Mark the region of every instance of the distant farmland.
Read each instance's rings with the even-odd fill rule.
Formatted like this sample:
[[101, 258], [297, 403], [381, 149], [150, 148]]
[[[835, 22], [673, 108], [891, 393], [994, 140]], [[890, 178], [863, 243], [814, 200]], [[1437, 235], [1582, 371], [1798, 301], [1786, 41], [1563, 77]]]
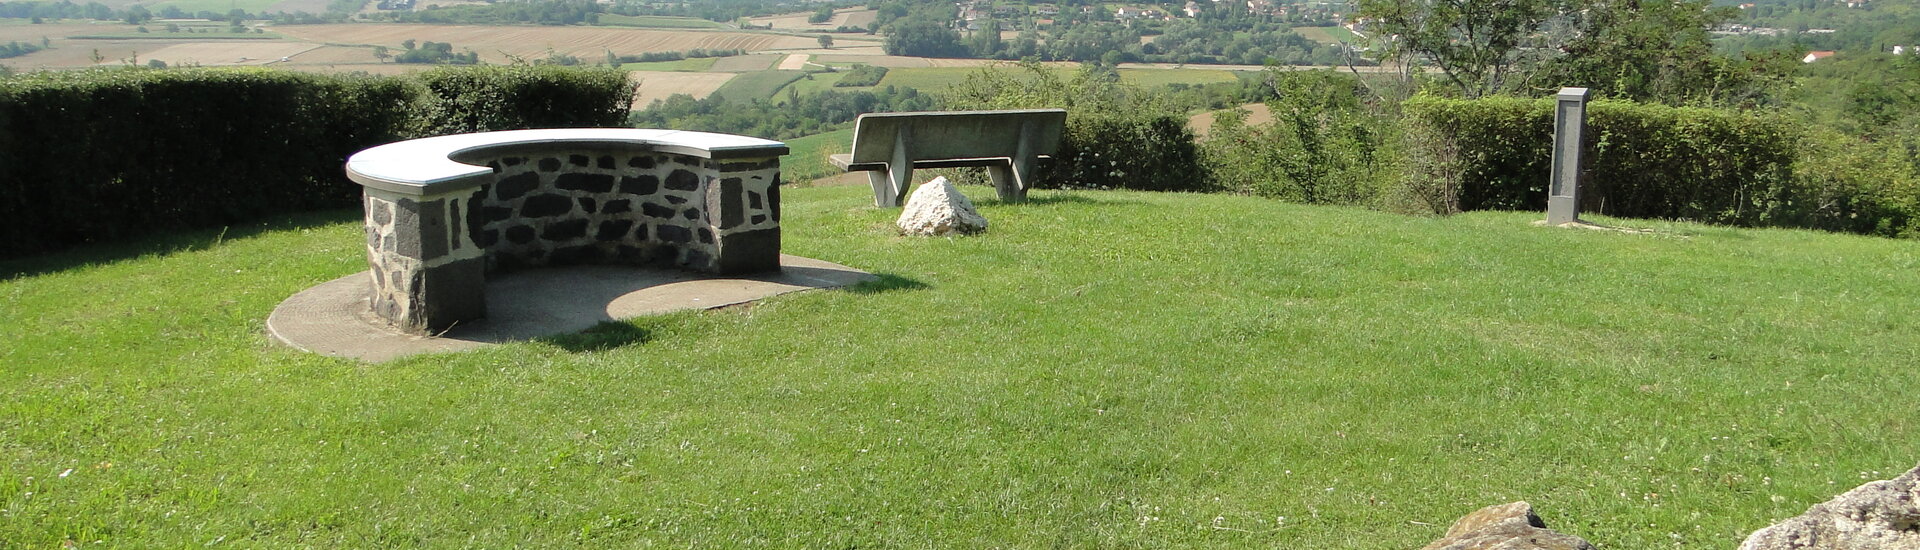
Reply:
[[619, 55], [697, 49], [738, 49], [752, 51], [817, 47], [814, 40], [806, 37], [740, 32], [612, 28], [605, 27], [507, 26], [459, 26], [396, 24], [340, 24], [278, 27], [278, 31], [291, 37], [319, 43], [385, 45], [393, 49], [409, 39], [452, 43], [456, 50], [471, 49], [479, 53], [485, 62], [508, 63], [509, 55], [530, 58], [544, 57], [548, 51], [596, 59], [609, 50]]

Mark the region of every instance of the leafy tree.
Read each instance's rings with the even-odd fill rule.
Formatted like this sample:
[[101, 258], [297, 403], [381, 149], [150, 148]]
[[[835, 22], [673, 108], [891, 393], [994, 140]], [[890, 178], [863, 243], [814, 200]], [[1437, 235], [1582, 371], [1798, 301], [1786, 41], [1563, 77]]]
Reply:
[[883, 43], [883, 50], [890, 55], [925, 57], [958, 57], [964, 55], [966, 50], [961, 44], [957, 33], [941, 24], [926, 20], [910, 19], [894, 23]]
[[385, 46], [374, 46], [372, 53], [378, 62], [384, 62], [392, 56], [389, 49]]
[[814, 24], [826, 23], [835, 16], [832, 4], [827, 5], [823, 5], [808, 17], [808, 22]]
[[829, 48], [833, 46], [834, 42], [832, 35], [822, 34], [817, 37], [817, 44], [823, 48]]
[[1524, 83], [1533, 67], [1556, 50], [1541, 42], [1550, 32], [1550, 21], [1560, 12], [1553, 0], [1359, 0], [1357, 16], [1375, 22], [1368, 27], [1385, 60], [1409, 65], [1422, 64], [1437, 68], [1444, 80], [1469, 98], [1490, 95]]

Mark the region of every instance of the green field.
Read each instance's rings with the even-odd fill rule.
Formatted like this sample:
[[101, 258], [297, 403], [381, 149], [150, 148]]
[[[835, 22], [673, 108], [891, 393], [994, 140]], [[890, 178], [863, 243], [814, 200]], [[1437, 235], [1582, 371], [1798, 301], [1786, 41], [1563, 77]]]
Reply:
[[730, 27], [720, 23], [703, 19], [688, 17], [658, 16], [631, 16], [607, 13], [599, 16], [599, 26], [615, 26], [649, 28], [688, 29], [725, 29]]
[[1732, 549], [1745, 534], [1867, 481], [1895, 476], [1919, 456], [1920, 243], [1853, 236], [1599, 219], [1654, 230], [1650, 235], [1535, 227], [1538, 211], [1421, 218], [1219, 195], [1036, 191], [1030, 204], [999, 204], [988, 189], [967, 186], [993, 227], [976, 238], [900, 238], [890, 227], [899, 210], [871, 208], [866, 188], [792, 188], [783, 194], [783, 251], [871, 270], [884, 280], [850, 290], [799, 293], [740, 307], [606, 324], [589, 334], [369, 365], [288, 350], [269, 343], [261, 325], [276, 303], [309, 286], [365, 269], [364, 237], [357, 209], [0, 263], [0, 485], [0, 547], [715, 547], [1416, 548], [1440, 536], [1453, 519], [1487, 504], [1530, 500], [1549, 524], [1610, 549]]
[[282, 0], [169, 0], [158, 2], [147, 6], [150, 11], [157, 13], [166, 6], [174, 6], [189, 14], [193, 14], [202, 11], [209, 11], [219, 14], [226, 14], [234, 9], [240, 9], [250, 13], [259, 13], [279, 3]]
[[841, 174], [842, 170], [831, 165], [828, 161], [827, 155], [845, 153], [850, 149], [853, 128], [848, 128], [819, 134], [785, 140], [791, 152], [782, 160], [782, 175], [785, 181], [795, 183], [804, 183], [813, 179]]
[[250, 31], [245, 33], [216, 32], [212, 33], [172, 33], [161, 31], [146, 33], [126, 33], [104, 34], [74, 35], [65, 38], [76, 40], [171, 40], [194, 41], [229, 40], [277, 40], [285, 37], [277, 33], [254, 33]]
[[723, 84], [715, 93], [736, 101], [771, 98], [788, 84], [806, 75], [803, 71], [766, 70], [762, 71], [742, 73]]
[[708, 57], [706, 58], [687, 58], [681, 60], [623, 64], [619, 67], [623, 70], [636, 71], [661, 71], [684, 72], [707, 72], [718, 58]]
[[1333, 44], [1350, 43], [1354, 41], [1356, 37], [1352, 32], [1342, 27], [1334, 26], [1332, 27], [1294, 27], [1293, 31], [1305, 38], [1325, 44]]

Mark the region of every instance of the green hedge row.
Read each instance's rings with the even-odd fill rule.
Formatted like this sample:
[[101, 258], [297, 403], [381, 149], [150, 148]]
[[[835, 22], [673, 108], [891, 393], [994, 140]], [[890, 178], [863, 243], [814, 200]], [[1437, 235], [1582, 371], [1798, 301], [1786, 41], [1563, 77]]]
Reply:
[[344, 159], [358, 150], [396, 140], [446, 132], [558, 126], [620, 126], [632, 92], [618, 72], [535, 67], [481, 68], [430, 71], [416, 78], [325, 76], [257, 69], [111, 70], [35, 73], [0, 80], [0, 197], [0, 258], [10, 258], [167, 229], [218, 226], [278, 213], [355, 205], [361, 189], [343, 176]]
[[[1845, 140], [1780, 116], [1750, 112], [1602, 100], [1589, 102], [1581, 211], [1622, 217], [1665, 218], [1748, 226], [1786, 226], [1893, 235], [1909, 232], [1915, 211], [1912, 168], [1902, 163], [1851, 157], [1865, 148], [1844, 147]], [[1464, 100], [1417, 97], [1404, 104], [1412, 163], [1409, 184], [1437, 210], [1544, 209], [1550, 168], [1554, 100], [1503, 98]], [[1834, 156], [1854, 159], [1851, 171], [1835, 169]]]

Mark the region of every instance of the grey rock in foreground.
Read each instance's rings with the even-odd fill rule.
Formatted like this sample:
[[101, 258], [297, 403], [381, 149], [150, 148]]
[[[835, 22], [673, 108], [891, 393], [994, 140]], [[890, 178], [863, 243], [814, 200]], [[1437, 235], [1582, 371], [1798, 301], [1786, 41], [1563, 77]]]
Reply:
[[1582, 539], [1545, 528], [1545, 524], [1534, 512], [1529, 503], [1523, 501], [1486, 507], [1461, 518], [1450, 527], [1444, 537], [1425, 546], [1420, 550], [1595, 550], [1594, 546]]
[[1920, 550], [1920, 466], [1896, 478], [1867, 483], [1826, 502], [1812, 506], [1807, 512], [1755, 532], [1740, 546], [1741, 550]]
[[934, 236], [977, 233], [986, 230], [988, 221], [979, 214], [973, 204], [942, 176], [919, 187], [908, 199], [897, 224], [904, 233], [911, 235]]

